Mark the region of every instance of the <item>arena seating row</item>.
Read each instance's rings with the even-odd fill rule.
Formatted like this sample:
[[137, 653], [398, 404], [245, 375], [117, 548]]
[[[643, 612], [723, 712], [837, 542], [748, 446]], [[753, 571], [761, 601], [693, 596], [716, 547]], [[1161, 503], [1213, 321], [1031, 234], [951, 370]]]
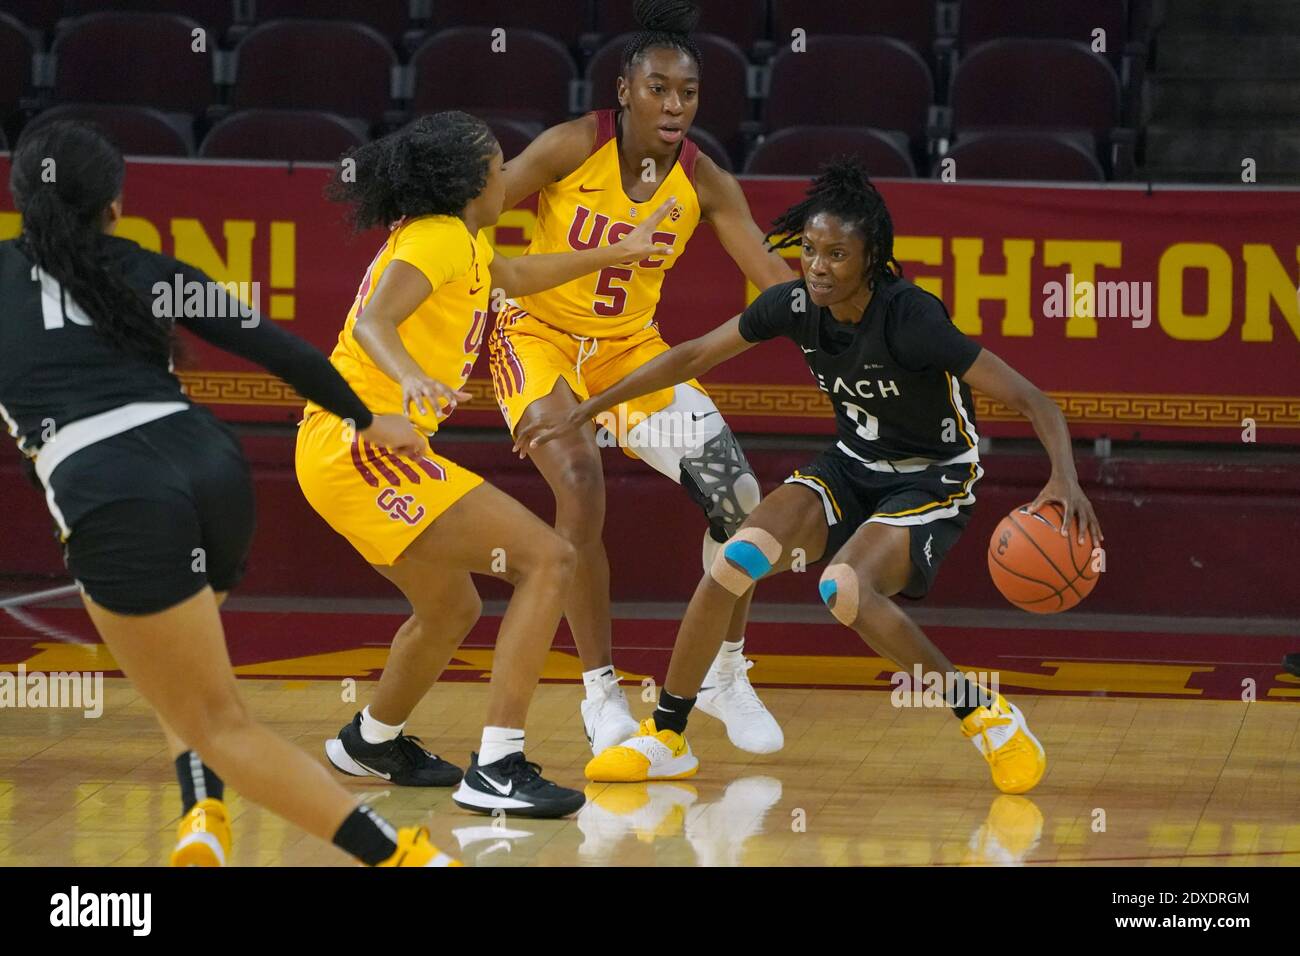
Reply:
[[[413, 115], [455, 106], [489, 117], [510, 154], [544, 127], [590, 108], [613, 106], [625, 33], [604, 40], [579, 68], [575, 52], [596, 26], [619, 29], [632, 4], [602, 3], [596, 18], [584, 1], [537, 4], [426, 2], [309, 4], [280, 0], [174, 3], [192, 13], [86, 12], [107, 4], [78, 0], [57, 4], [4, 0], [3, 9], [60, 6], [75, 16], [24, 21], [0, 14], [0, 129], [15, 134], [39, 115], [93, 114], [134, 154], [328, 160], [343, 146], [383, 133]], [[877, 157], [876, 175], [924, 175], [941, 157], [1003, 157], [1001, 176], [1015, 178], [1027, 169], [1062, 170], [1049, 178], [1123, 177], [1129, 171], [1132, 142], [1123, 80], [1109, 52], [1124, 44], [1130, 12], [1122, 0], [1076, 16], [1080, 4], [1029, 2], [1016, 30], [1069, 36], [985, 38], [1019, 0], [963, 0], [955, 36], [937, 38], [935, 27], [955, 3], [807, 4], [821, 12], [803, 14], [780, 0], [706, 4], [705, 27], [727, 7], [729, 36], [699, 33], [706, 87], [696, 121], [697, 142], [726, 168], [757, 173], [791, 173], [807, 136], [841, 141]], [[528, 22], [544, 6], [549, 33], [512, 26], [502, 51], [486, 21]], [[875, 27], [893, 35], [833, 35], [817, 30], [847, 29], [860, 19], [859, 5], [875, 12]], [[770, 43], [797, 19], [809, 32], [805, 51]], [[233, 45], [196, 48], [192, 37], [201, 23]], [[302, 10], [355, 12], [362, 20], [293, 18]], [[1088, 23], [1105, 23], [1108, 53], [1093, 52]], [[571, 7], [576, 34], [556, 39]], [[122, 0], [117, 6], [160, 8], [146, 0]], [[752, 62], [766, 41], [767, 60]], [[252, 9], [257, 21], [240, 22]]]

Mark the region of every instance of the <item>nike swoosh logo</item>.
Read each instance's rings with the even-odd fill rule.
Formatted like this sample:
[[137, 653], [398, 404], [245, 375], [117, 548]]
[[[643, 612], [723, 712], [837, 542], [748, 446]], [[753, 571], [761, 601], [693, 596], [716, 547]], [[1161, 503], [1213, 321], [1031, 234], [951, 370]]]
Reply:
[[469, 294], [474, 295], [481, 291], [484, 287], [480, 286], [479, 288], [473, 288], [469, 290]]
[[504, 788], [494, 780], [480, 770], [479, 774], [480, 778], [489, 784], [495, 791], [504, 796], [508, 796], [512, 793], [513, 787], [513, 781], [508, 781]]
[[592, 193], [597, 192], [604, 191], [604, 188], [588, 188], [584, 186], [580, 185], [578, 190], [582, 193]]
[[804, 354], [809, 354], [814, 353], [818, 350], [814, 349], [810, 349], [802, 346], [799, 346]]
[[956, 484], [963, 484], [963, 481], [950, 479], [945, 476], [941, 476], [941, 482], [945, 483]]
[[378, 771], [358, 761], [353, 758], [357, 765], [375, 776], [388, 780], [392, 779], [391, 774]]
[[719, 414], [719, 412], [715, 411], [711, 412], [702, 414], [696, 413], [692, 413], [693, 420], [698, 421], [711, 416]]

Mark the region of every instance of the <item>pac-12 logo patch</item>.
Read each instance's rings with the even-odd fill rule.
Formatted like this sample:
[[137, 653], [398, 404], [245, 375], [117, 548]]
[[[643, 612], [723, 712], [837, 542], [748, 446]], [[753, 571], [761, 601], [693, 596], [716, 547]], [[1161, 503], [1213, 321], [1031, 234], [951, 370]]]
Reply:
[[424, 506], [418, 506], [412, 514], [410, 507], [415, 500], [411, 494], [400, 495], [394, 487], [386, 487], [381, 491], [376, 500], [378, 506], [394, 520], [401, 520], [411, 525], [417, 525], [426, 512]]

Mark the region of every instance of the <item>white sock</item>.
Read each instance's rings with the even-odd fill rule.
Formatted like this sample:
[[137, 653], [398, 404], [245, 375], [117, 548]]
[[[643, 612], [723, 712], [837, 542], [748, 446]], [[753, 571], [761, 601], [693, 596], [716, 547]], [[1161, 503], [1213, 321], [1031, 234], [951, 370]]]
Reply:
[[525, 736], [524, 729], [489, 726], [484, 726], [478, 758], [479, 766], [492, 764], [514, 753], [523, 753]]
[[583, 672], [583, 680], [588, 698], [592, 697], [595, 690], [602, 687], [610, 676], [617, 679], [617, 673], [612, 665], [606, 665], [595, 669]]
[[742, 651], [744, 646], [744, 638], [743, 635], [739, 641], [723, 641], [720, 653], [738, 653]]
[[379, 721], [372, 716], [368, 706], [363, 709], [361, 717], [360, 733], [364, 741], [371, 744], [379, 744], [395, 740], [406, 724], [388, 725]]

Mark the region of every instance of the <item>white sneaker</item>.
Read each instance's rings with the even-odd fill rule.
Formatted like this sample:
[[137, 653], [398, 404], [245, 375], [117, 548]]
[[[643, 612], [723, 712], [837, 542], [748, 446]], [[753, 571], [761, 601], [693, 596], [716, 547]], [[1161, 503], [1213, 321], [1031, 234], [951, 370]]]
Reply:
[[600, 679], [599, 683], [587, 688], [587, 699], [583, 701], [580, 708], [586, 734], [593, 753], [597, 755], [606, 749], [617, 745], [638, 733], [640, 724], [631, 716], [626, 697], [619, 683], [618, 674], [611, 669], [610, 675]]
[[754, 664], [743, 656], [743, 647], [735, 651], [721, 649], [710, 668], [697, 697], [696, 709], [724, 722], [729, 740], [739, 749], [756, 754], [772, 753], [783, 749], [784, 737], [780, 726], [758, 697], [748, 679], [747, 672]]

